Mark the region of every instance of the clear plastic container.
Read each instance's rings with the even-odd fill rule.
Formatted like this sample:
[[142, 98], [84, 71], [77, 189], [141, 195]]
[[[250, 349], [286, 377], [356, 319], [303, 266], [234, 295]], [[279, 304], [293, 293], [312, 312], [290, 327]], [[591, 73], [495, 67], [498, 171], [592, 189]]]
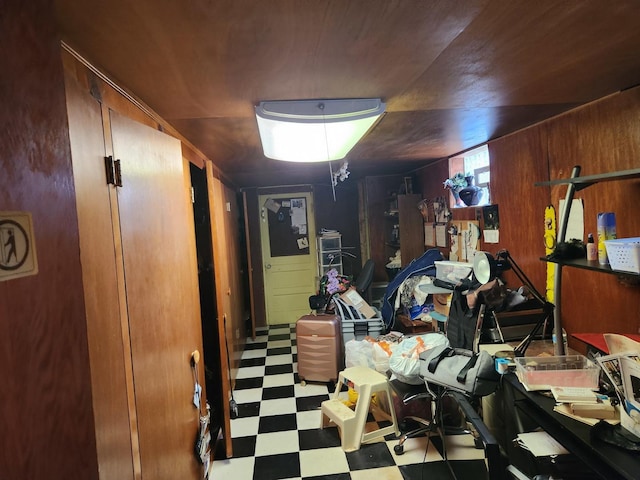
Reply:
[[473, 267], [472, 263], [449, 261], [435, 261], [436, 271], [436, 278], [448, 282], [456, 283], [468, 277], [471, 272]]
[[563, 356], [533, 357], [524, 357], [516, 358], [516, 372], [521, 382], [530, 390], [549, 390], [553, 386], [590, 388], [596, 390], [599, 385], [600, 367], [582, 355], [567, 355]]

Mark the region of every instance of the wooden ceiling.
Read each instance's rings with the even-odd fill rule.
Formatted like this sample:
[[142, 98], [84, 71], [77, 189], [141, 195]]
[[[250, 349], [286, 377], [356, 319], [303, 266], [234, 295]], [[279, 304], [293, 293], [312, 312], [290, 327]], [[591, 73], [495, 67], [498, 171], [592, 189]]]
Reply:
[[56, 0], [61, 38], [118, 83], [127, 88], [158, 113], [219, 166], [238, 187], [329, 182], [328, 165], [293, 164], [264, 158], [252, 106], [263, 100], [381, 97], [387, 104], [386, 115], [347, 156], [352, 176], [406, 172], [517, 130], [593, 100], [640, 83], [640, 4], [637, 0], [595, 1], [586, 0], [526, 1], [498, 0], [249, 0]]

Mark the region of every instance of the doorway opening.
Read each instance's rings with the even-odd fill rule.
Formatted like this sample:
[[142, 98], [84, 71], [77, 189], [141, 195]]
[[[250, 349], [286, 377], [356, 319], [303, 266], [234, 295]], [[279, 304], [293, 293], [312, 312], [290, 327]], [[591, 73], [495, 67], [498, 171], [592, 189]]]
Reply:
[[210, 430], [212, 434], [212, 446], [218, 437], [223, 424], [223, 400], [222, 377], [220, 357], [220, 341], [217, 322], [216, 285], [215, 284], [213, 250], [211, 234], [211, 225], [206, 171], [190, 163], [191, 183], [193, 190], [193, 206], [197, 257], [203, 343], [203, 352], [206, 396], [211, 409]]

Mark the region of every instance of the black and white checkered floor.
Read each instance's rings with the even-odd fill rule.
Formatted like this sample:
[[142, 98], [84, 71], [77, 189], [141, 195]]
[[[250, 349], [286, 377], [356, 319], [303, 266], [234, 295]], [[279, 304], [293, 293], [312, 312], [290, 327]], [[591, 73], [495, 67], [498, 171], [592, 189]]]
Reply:
[[[321, 420], [319, 406], [334, 391], [331, 384], [309, 383], [302, 387], [297, 372], [297, 358], [295, 325], [280, 325], [257, 331], [256, 340], [249, 340], [242, 356], [234, 393], [239, 412], [238, 418], [231, 420], [231, 433], [234, 458], [224, 459], [224, 454], [216, 453], [210, 476], [213, 480], [277, 480], [281, 479], [328, 480], [404, 480], [434, 480], [454, 478], [442, 457], [442, 444], [439, 436], [413, 438], [406, 442], [403, 455], [396, 455], [393, 448], [397, 443], [393, 435], [361, 447], [358, 451], [346, 453], [341, 449], [339, 433], [336, 427], [319, 429]], [[447, 455], [456, 477], [461, 480], [487, 478], [483, 450], [475, 448], [471, 435], [446, 436]]]

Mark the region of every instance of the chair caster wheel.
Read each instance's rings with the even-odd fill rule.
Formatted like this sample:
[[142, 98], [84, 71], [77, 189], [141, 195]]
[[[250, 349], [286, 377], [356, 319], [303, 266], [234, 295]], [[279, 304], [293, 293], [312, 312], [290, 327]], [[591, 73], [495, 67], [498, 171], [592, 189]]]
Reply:
[[404, 452], [404, 446], [402, 445], [395, 445], [394, 448], [394, 452], [398, 455], [402, 455]]

